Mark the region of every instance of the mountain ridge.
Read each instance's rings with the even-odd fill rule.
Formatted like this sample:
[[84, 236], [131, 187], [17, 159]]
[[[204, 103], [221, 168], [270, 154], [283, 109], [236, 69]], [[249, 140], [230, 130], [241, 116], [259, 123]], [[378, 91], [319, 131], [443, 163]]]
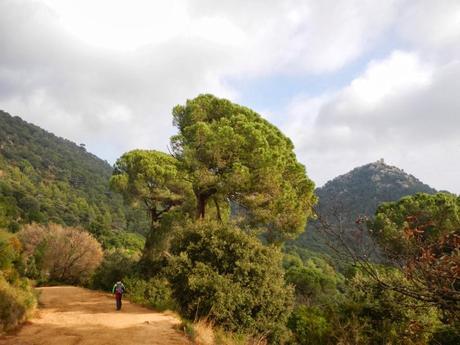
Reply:
[[436, 194], [437, 190], [424, 183], [414, 176], [395, 166], [386, 164], [383, 159], [354, 168], [346, 173], [336, 177], [315, 190], [319, 200], [316, 209], [322, 223], [313, 221], [308, 225], [306, 230], [294, 243], [300, 246], [317, 251], [330, 252], [321, 229], [325, 224], [336, 232], [339, 228], [347, 234], [356, 229], [356, 220], [361, 217], [372, 217], [380, 203], [396, 201], [405, 196], [421, 193]]
[[[398, 167], [386, 164], [382, 158], [380, 160], [357, 167], [344, 174], [340, 175], [329, 181], [321, 187], [316, 189], [320, 204], [342, 196], [348, 199], [352, 195], [357, 196], [354, 198], [366, 201], [375, 200], [377, 203], [372, 203], [371, 207], [364, 208], [360, 207], [356, 209], [368, 216], [373, 214], [379, 203], [398, 200], [403, 196], [410, 195], [421, 192], [432, 194], [437, 192], [435, 189], [424, 183], [413, 175], [407, 173]], [[367, 184], [368, 190], [363, 189]], [[371, 199], [364, 200], [366, 197]], [[373, 187], [375, 191], [370, 190]]]

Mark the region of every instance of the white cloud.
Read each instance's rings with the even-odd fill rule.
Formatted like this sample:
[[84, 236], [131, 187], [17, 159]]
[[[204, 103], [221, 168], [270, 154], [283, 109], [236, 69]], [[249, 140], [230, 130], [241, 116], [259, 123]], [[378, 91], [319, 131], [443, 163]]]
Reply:
[[285, 73], [333, 71], [352, 60], [369, 47], [369, 41], [381, 34], [392, 17], [393, 2], [377, 5], [372, 1], [356, 1], [350, 6], [348, 1], [330, 3], [311, 1], [250, 1], [221, 2], [176, 0], [172, 1], [158, 1], [136, 0], [132, 2], [105, 0], [44, 0], [40, 1], [4, 0], [0, 7], [0, 107], [74, 141], [84, 141], [89, 149], [112, 161], [125, 150], [141, 146], [165, 149], [172, 131], [170, 110], [174, 105], [203, 92], [211, 92], [223, 97], [238, 98], [238, 93], [222, 81], [228, 76], [252, 76]]
[[416, 175], [426, 182], [431, 184], [436, 188], [460, 192], [460, 183], [456, 175], [451, 171], [460, 171], [460, 162], [448, 158], [460, 154], [460, 137], [458, 137], [460, 100], [456, 92], [460, 87], [460, 61], [438, 66], [423, 63], [415, 53], [396, 51], [383, 60], [370, 62], [366, 70], [347, 86], [335, 93], [314, 98], [305, 97], [301, 102], [295, 100], [287, 111], [294, 124], [285, 127], [288, 134], [292, 136], [301, 160], [307, 162], [313, 177], [320, 184], [359, 165], [374, 161], [382, 157]]
[[381, 104], [386, 98], [395, 96], [402, 93], [411, 92], [415, 89], [427, 86], [430, 82], [432, 72], [430, 66], [422, 65], [417, 56], [409, 53], [398, 51], [394, 51], [389, 58], [383, 61], [371, 61], [367, 69], [363, 75], [353, 80], [350, 85], [344, 92], [343, 98], [350, 99], [359, 106], [371, 109]]
[[[332, 86], [322, 94], [296, 95], [286, 109], [286, 118], [281, 118], [268, 105], [258, 104], [274, 123], [281, 124], [297, 145], [299, 154], [315, 180], [320, 183], [359, 164], [384, 157], [431, 182], [436, 187], [448, 189], [449, 184], [460, 190], [452, 169], [460, 168], [448, 159], [456, 154], [460, 86], [460, 3], [455, 0], [436, 1], [312, 0], [264, 0], [242, 1], [187, 0], [131, 1], [99, 0], [2, 0], [0, 6], [0, 108], [77, 142], [85, 142], [89, 150], [112, 161], [126, 150], [138, 147], [165, 149], [172, 132], [170, 111], [173, 106], [201, 93], [209, 92], [238, 101], [242, 95], [224, 81], [234, 78], [243, 81], [259, 78], [317, 76], [345, 73], [343, 68], [376, 52], [394, 51], [386, 57], [369, 62], [366, 69], [338, 91]], [[442, 182], [430, 168], [426, 161], [435, 162], [446, 174]]]
[[113, 53], [101, 48], [96, 48], [62, 31], [58, 18], [52, 11], [38, 3], [23, 1], [8, 1], [0, 4], [1, 21], [0, 28], [0, 108], [20, 116], [53, 132], [77, 142], [86, 142], [88, 149], [112, 161], [128, 149], [139, 147], [153, 147], [165, 150], [173, 130], [171, 123], [171, 107], [203, 92], [210, 92], [233, 98], [233, 91], [222, 83], [218, 71], [226, 57], [218, 46], [210, 45], [202, 39], [173, 38], [164, 43], [145, 46], [141, 50]]
[[110, 0], [80, 0], [76, 3], [72, 0], [43, 0], [56, 14], [58, 20], [63, 29], [67, 30], [70, 34], [79, 39], [94, 46], [116, 50], [134, 50], [144, 45], [161, 43], [178, 36], [184, 31], [189, 21], [183, 1], [179, 0], [157, 0], [153, 1], [147, 0], [118, 1]]
[[446, 0], [440, 1], [426, 0], [416, 1], [408, 2], [406, 7], [402, 10], [398, 20], [398, 29], [402, 37], [410, 42], [414, 48], [423, 51], [423, 53], [431, 58], [446, 61], [446, 59], [457, 58], [460, 51], [460, 2], [456, 0]]

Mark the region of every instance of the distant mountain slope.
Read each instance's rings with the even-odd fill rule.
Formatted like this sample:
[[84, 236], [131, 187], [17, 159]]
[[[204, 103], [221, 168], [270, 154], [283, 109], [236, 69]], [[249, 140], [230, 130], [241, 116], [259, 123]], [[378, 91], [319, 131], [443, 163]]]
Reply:
[[396, 167], [385, 164], [383, 160], [382, 160], [356, 168], [345, 174], [335, 178], [316, 190], [316, 193], [319, 198], [319, 209], [324, 212], [332, 211], [332, 208], [341, 207], [346, 211], [348, 217], [353, 220], [362, 215], [369, 216], [373, 215], [378, 205], [384, 202], [399, 200], [401, 197], [421, 192], [431, 194], [436, 193], [436, 190], [425, 184], [412, 175], [406, 173], [402, 170]]
[[[15, 230], [23, 223], [36, 222], [42, 223], [53, 222], [74, 226], [83, 226], [98, 235], [113, 229], [126, 229], [130, 219], [130, 211], [123, 205], [121, 197], [110, 192], [108, 183], [113, 168], [105, 161], [86, 151], [83, 144], [79, 146], [72, 142], [54, 135], [17, 117], [13, 117], [6, 112], [0, 111], [0, 226]], [[135, 226], [131, 221], [131, 227]]]
[[[434, 194], [436, 190], [425, 184], [413, 176], [396, 167], [385, 164], [383, 160], [378, 161], [356, 168], [345, 174], [335, 178], [316, 190], [319, 201], [317, 208], [319, 214], [333, 227], [340, 227], [346, 231], [356, 228], [355, 222], [358, 217], [365, 216], [373, 216], [378, 205], [384, 202], [396, 201], [402, 197], [420, 192]], [[324, 240], [317, 230], [315, 224], [311, 224], [303, 235], [297, 240], [297, 244], [312, 249], [321, 250], [325, 248]]]

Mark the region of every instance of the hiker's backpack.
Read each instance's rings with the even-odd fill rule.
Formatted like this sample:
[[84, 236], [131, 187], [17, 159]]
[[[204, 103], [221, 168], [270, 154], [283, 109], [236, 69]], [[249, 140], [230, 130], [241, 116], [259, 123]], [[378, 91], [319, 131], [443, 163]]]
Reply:
[[117, 283], [115, 288], [115, 292], [121, 294], [122, 294], [124, 289], [123, 290], [123, 285], [121, 283]]

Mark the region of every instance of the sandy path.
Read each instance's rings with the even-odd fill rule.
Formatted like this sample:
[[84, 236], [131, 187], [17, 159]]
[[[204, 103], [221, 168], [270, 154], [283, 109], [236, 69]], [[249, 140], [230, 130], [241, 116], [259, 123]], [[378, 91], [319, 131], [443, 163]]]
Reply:
[[0, 345], [97, 345], [110, 344], [125, 345], [136, 344], [180, 345], [189, 344], [186, 338], [172, 327], [180, 322], [172, 316], [158, 313], [123, 300], [123, 307], [121, 311], [115, 311], [114, 299], [110, 295], [81, 288], [68, 286], [41, 288], [39, 315], [19, 330], [17, 334], [0, 337]]

